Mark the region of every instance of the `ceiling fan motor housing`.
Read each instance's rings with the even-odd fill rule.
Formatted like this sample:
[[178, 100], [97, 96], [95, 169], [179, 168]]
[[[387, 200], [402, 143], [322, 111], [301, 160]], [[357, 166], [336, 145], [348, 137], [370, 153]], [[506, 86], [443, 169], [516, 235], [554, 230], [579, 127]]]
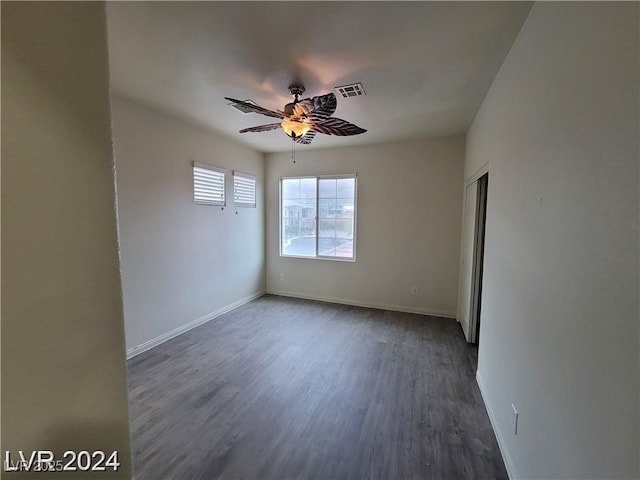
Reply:
[[291, 95], [296, 96], [296, 97], [303, 94], [305, 90], [305, 87], [300, 85], [290, 85], [289, 88]]

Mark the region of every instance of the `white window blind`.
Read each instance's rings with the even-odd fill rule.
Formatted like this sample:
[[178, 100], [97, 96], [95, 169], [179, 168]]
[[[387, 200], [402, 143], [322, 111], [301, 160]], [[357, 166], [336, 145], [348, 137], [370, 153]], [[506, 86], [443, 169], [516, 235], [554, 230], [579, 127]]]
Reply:
[[244, 207], [256, 207], [256, 181], [254, 176], [235, 171], [233, 172], [234, 178], [234, 205]]
[[194, 202], [198, 205], [208, 205], [225, 206], [225, 170], [211, 166], [194, 162], [193, 167], [194, 195]]

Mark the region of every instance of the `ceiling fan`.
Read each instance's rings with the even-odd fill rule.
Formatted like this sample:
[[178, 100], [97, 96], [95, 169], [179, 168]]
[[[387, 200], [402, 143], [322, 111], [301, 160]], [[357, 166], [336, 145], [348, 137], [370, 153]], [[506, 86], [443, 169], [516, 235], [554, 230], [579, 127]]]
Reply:
[[334, 93], [299, 100], [299, 96], [305, 91], [305, 87], [298, 85], [290, 85], [289, 90], [294, 97], [294, 101], [284, 106], [284, 110], [273, 111], [252, 103], [227, 97], [224, 97], [243, 111], [258, 113], [271, 117], [281, 119], [280, 122], [241, 129], [239, 133], [254, 132], [263, 132], [282, 128], [286, 134], [299, 144], [310, 144], [317, 133], [330, 135], [345, 136], [356, 135], [366, 132], [366, 130], [344, 120], [332, 116], [337, 106], [337, 100]]

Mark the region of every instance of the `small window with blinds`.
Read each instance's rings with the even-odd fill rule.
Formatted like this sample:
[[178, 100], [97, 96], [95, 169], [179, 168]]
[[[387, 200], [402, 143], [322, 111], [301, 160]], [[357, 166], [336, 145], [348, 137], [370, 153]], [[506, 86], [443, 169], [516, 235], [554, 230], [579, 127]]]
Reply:
[[193, 164], [193, 170], [194, 204], [199, 205], [225, 206], [225, 178], [226, 170], [219, 168], [195, 162]]
[[234, 205], [238, 207], [249, 207], [256, 208], [256, 183], [255, 176], [235, 171], [233, 172], [234, 180]]

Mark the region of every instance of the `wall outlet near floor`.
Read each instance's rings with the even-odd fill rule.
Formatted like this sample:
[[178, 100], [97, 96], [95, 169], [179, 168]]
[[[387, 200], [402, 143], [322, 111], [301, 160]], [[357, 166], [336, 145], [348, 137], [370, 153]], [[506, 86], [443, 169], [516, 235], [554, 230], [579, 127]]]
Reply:
[[511, 408], [511, 424], [512, 430], [514, 435], [517, 435], [518, 417], [518, 413], [514, 405], [512, 403]]
[[286, 280], [286, 274], [284, 273], [280, 273], [280, 280], [282, 281]]
[[412, 286], [410, 292], [411, 295], [413, 296], [417, 295], [418, 291], [418, 287], [416, 286]]

